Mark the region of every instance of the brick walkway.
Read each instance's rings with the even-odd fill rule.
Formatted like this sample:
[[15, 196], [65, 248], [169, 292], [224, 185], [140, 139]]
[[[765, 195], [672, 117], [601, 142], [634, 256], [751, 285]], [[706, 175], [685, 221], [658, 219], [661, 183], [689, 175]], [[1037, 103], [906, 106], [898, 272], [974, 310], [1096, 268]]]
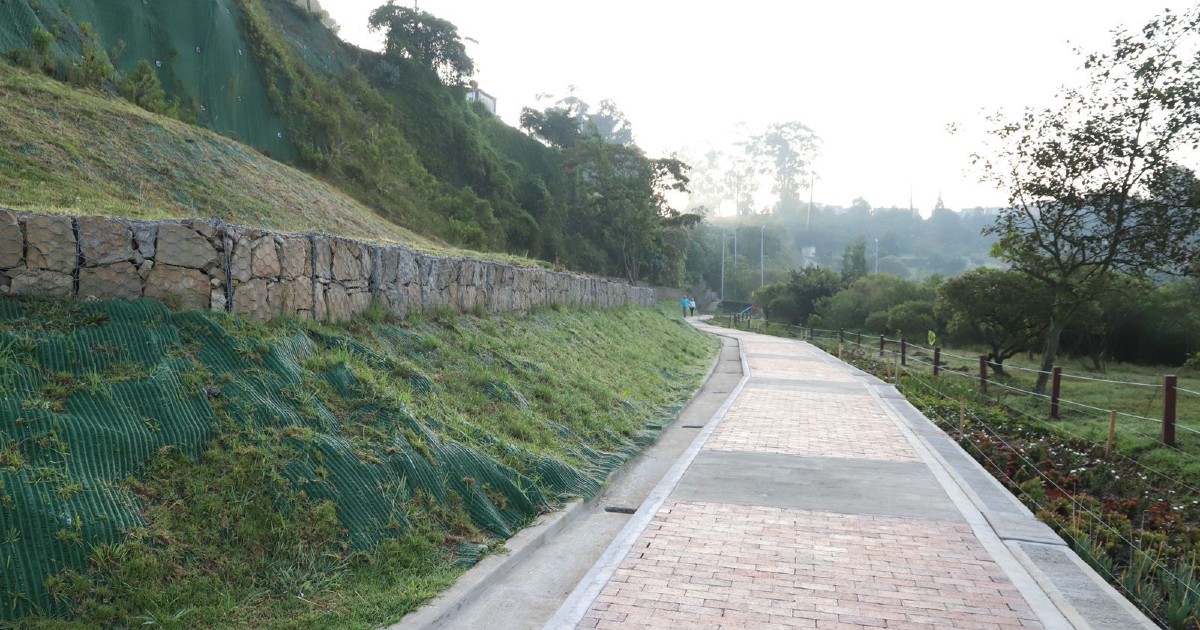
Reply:
[[[682, 478], [691, 488], [712, 486], [714, 500], [667, 498], [598, 591], [577, 628], [921, 628], [940, 627], [990, 629], [1044, 627], [1026, 601], [964, 519], [945, 519], [958, 513], [904, 433], [848, 367], [829, 361], [803, 342], [746, 335], [743, 342], [752, 384], [741, 391], [695, 458], [718, 457], [737, 463], [708, 478], [698, 479], [695, 465]], [[894, 489], [880, 489], [880, 476], [896, 474], [897, 468], [919, 482], [921, 496], [905, 497]], [[830, 483], [808, 477], [790, 494], [777, 492], [797, 470], [807, 475], [829, 475]], [[856, 499], [833, 511], [827, 507], [841, 498], [853, 487]], [[838, 495], [817, 500], [810, 494], [836, 485]], [[913, 518], [923, 505], [943, 517]], [[891, 503], [908, 500], [908, 508], [889, 513]]]

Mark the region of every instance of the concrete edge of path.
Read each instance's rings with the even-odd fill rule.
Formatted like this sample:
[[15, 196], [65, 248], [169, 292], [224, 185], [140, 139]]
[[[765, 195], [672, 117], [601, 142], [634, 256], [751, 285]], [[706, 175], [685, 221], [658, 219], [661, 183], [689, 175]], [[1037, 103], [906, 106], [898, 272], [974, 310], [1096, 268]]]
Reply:
[[[536, 523], [519, 531], [506, 541], [504, 553], [488, 555], [456, 580], [453, 586], [419, 608], [391, 625], [385, 626], [386, 630], [432, 630], [442, 627], [469, 602], [476, 598], [492, 583], [508, 574], [527, 557], [554, 537], [582, 514], [595, 507], [602, 493], [591, 499], [573, 501], [560, 510], [539, 517]], [[704, 388], [721, 362], [721, 349], [718, 349], [716, 356], [699, 384], [689, 397], [689, 405]], [[604, 482], [609, 486], [629, 469], [630, 460], [616, 470]], [[745, 355], [741, 357], [745, 375]]]
[[[931, 458], [930, 467], [949, 492], [950, 484], [970, 505], [970, 511], [982, 518], [982, 522], [970, 521], [973, 528], [1002, 543], [1006, 555], [1021, 566], [1021, 572], [1034, 583], [1024, 585], [1040, 592], [1042, 601], [1055, 607], [1067, 623], [1076, 628], [1109, 627], [1114, 612], [1120, 615], [1122, 627], [1158, 628], [1155, 624], [1130, 601], [1086, 563], [1050, 528], [1039, 520], [1028, 508], [958, 444], [924, 415], [891, 385], [881, 382], [869, 388], [882, 401], [909, 438], [922, 444], [922, 456]], [[1067, 561], [1056, 565], [1041, 564], [1026, 551], [1033, 548], [1052, 549]], [[956, 457], [953, 462], [933, 444], [929, 435], [939, 436], [944, 447], [952, 448]], [[1004, 506], [990, 505], [984, 495], [1005, 498]], [[913, 419], [922, 422], [924, 432], [908, 425]], [[1072, 583], [1072, 592], [1063, 592], [1058, 583]], [[1023, 596], [1027, 590], [1014, 579]]]
[[[1068, 620], [1066, 615], [1048, 595], [1038, 582], [1012, 552], [990, 525], [983, 513], [949, 473], [945, 461], [938, 457], [936, 451], [909, 427], [895, 408], [895, 399], [888, 399], [881, 396], [877, 386], [869, 386], [867, 390], [909, 442], [963, 516], [977, 538], [1004, 573], [1013, 583], [1046, 630], [1069, 629], [1079, 627]], [[909, 404], [905, 399], [902, 404]]]
[[[546, 629], [564, 630], [576, 627], [655, 516], [709, 438], [725, 417], [749, 379], [748, 362], [743, 344], [737, 339], [742, 373], [741, 379], [724, 402], [682, 455], [649, 494], [625, 526], [567, 598], [555, 614], [545, 625]], [[718, 336], [734, 337], [713, 332]]]
[[[1089, 566], [1060, 538], [972, 457], [914, 406], [892, 385], [815, 347], [827, 361], [849, 366], [854, 374], [866, 382], [868, 390], [914, 447], [963, 514], [977, 536], [1048, 628], [1107, 628], [1112, 621], [1096, 608], [1105, 608], [1110, 615], [1115, 610], [1122, 617], [1121, 627], [1139, 627], [1149, 630], [1158, 627], [1114, 587]], [[1050, 550], [1065, 561], [1056, 566], [1040, 563], [1027, 552], [1035, 549]], [[931, 441], [930, 435], [938, 435], [958, 456], [952, 463]], [[1005, 505], [998, 510], [982, 497], [1003, 497]], [[1058, 587], [1059, 582], [1071, 584], [1073, 592], [1067, 593]], [[913, 426], [914, 421], [925, 426]]]

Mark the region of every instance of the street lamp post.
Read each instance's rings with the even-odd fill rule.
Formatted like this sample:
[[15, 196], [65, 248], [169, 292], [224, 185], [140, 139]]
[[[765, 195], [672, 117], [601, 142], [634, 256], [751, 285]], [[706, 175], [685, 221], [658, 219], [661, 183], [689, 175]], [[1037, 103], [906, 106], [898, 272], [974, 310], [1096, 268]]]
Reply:
[[760, 228], [760, 288], [765, 285], [764, 240], [764, 236], [766, 224], [764, 223]]
[[721, 269], [720, 292], [720, 299], [723, 305], [724, 296], [725, 278], [726, 237], [727, 233], [723, 227], [722, 230], [722, 248]]

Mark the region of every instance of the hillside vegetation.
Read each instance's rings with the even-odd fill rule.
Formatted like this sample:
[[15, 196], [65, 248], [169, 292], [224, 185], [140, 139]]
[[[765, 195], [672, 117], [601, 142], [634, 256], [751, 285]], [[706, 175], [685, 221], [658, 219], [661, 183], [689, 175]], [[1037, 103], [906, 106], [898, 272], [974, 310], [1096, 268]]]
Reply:
[[443, 313], [403, 325], [376, 314], [352, 325], [338, 327], [285, 320], [263, 325], [208, 312], [172, 313], [155, 301], [89, 303], [0, 300], [0, 598], [0, 624], [19, 619], [26, 628], [157, 625], [176, 628], [377, 627], [394, 621], [451, 583], [459, 573], [519, 528], [571, 498], [592, 496], [611, 471], [654, 439], [692, 393], [716, 349], [715, 341], [692, 330], [670, 310], [546, 311], [522, 317], [461, 318]]
[[14, 209], [39, 212], [106, 215], [139, 218], [210, 217], [288, 231], [319, 231], [354, 237], [431, 246], [435, 243], [384, 219], [364, 205], [320, 180], [270, 159], [248, 147], [198, 127], [147, 112], [123, 101], [71, 88], [56, 81], [0, 64], [0, 173], [0, 204]]

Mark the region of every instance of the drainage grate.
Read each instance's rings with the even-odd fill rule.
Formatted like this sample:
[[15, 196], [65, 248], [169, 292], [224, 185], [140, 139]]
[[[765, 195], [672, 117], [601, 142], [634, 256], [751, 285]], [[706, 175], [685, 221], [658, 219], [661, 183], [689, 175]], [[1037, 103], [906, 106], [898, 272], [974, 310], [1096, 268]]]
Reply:
[[634, 508], [623, 506], [614, 506], [610, 505], [605, 507], [604, 510], [605, 512], [625, 514], [633, 514], [636, 512], [636, 508]]
[[704, 428], [705, 425], [682, 425], [681, 428], [690, 429], [699, 429]]

